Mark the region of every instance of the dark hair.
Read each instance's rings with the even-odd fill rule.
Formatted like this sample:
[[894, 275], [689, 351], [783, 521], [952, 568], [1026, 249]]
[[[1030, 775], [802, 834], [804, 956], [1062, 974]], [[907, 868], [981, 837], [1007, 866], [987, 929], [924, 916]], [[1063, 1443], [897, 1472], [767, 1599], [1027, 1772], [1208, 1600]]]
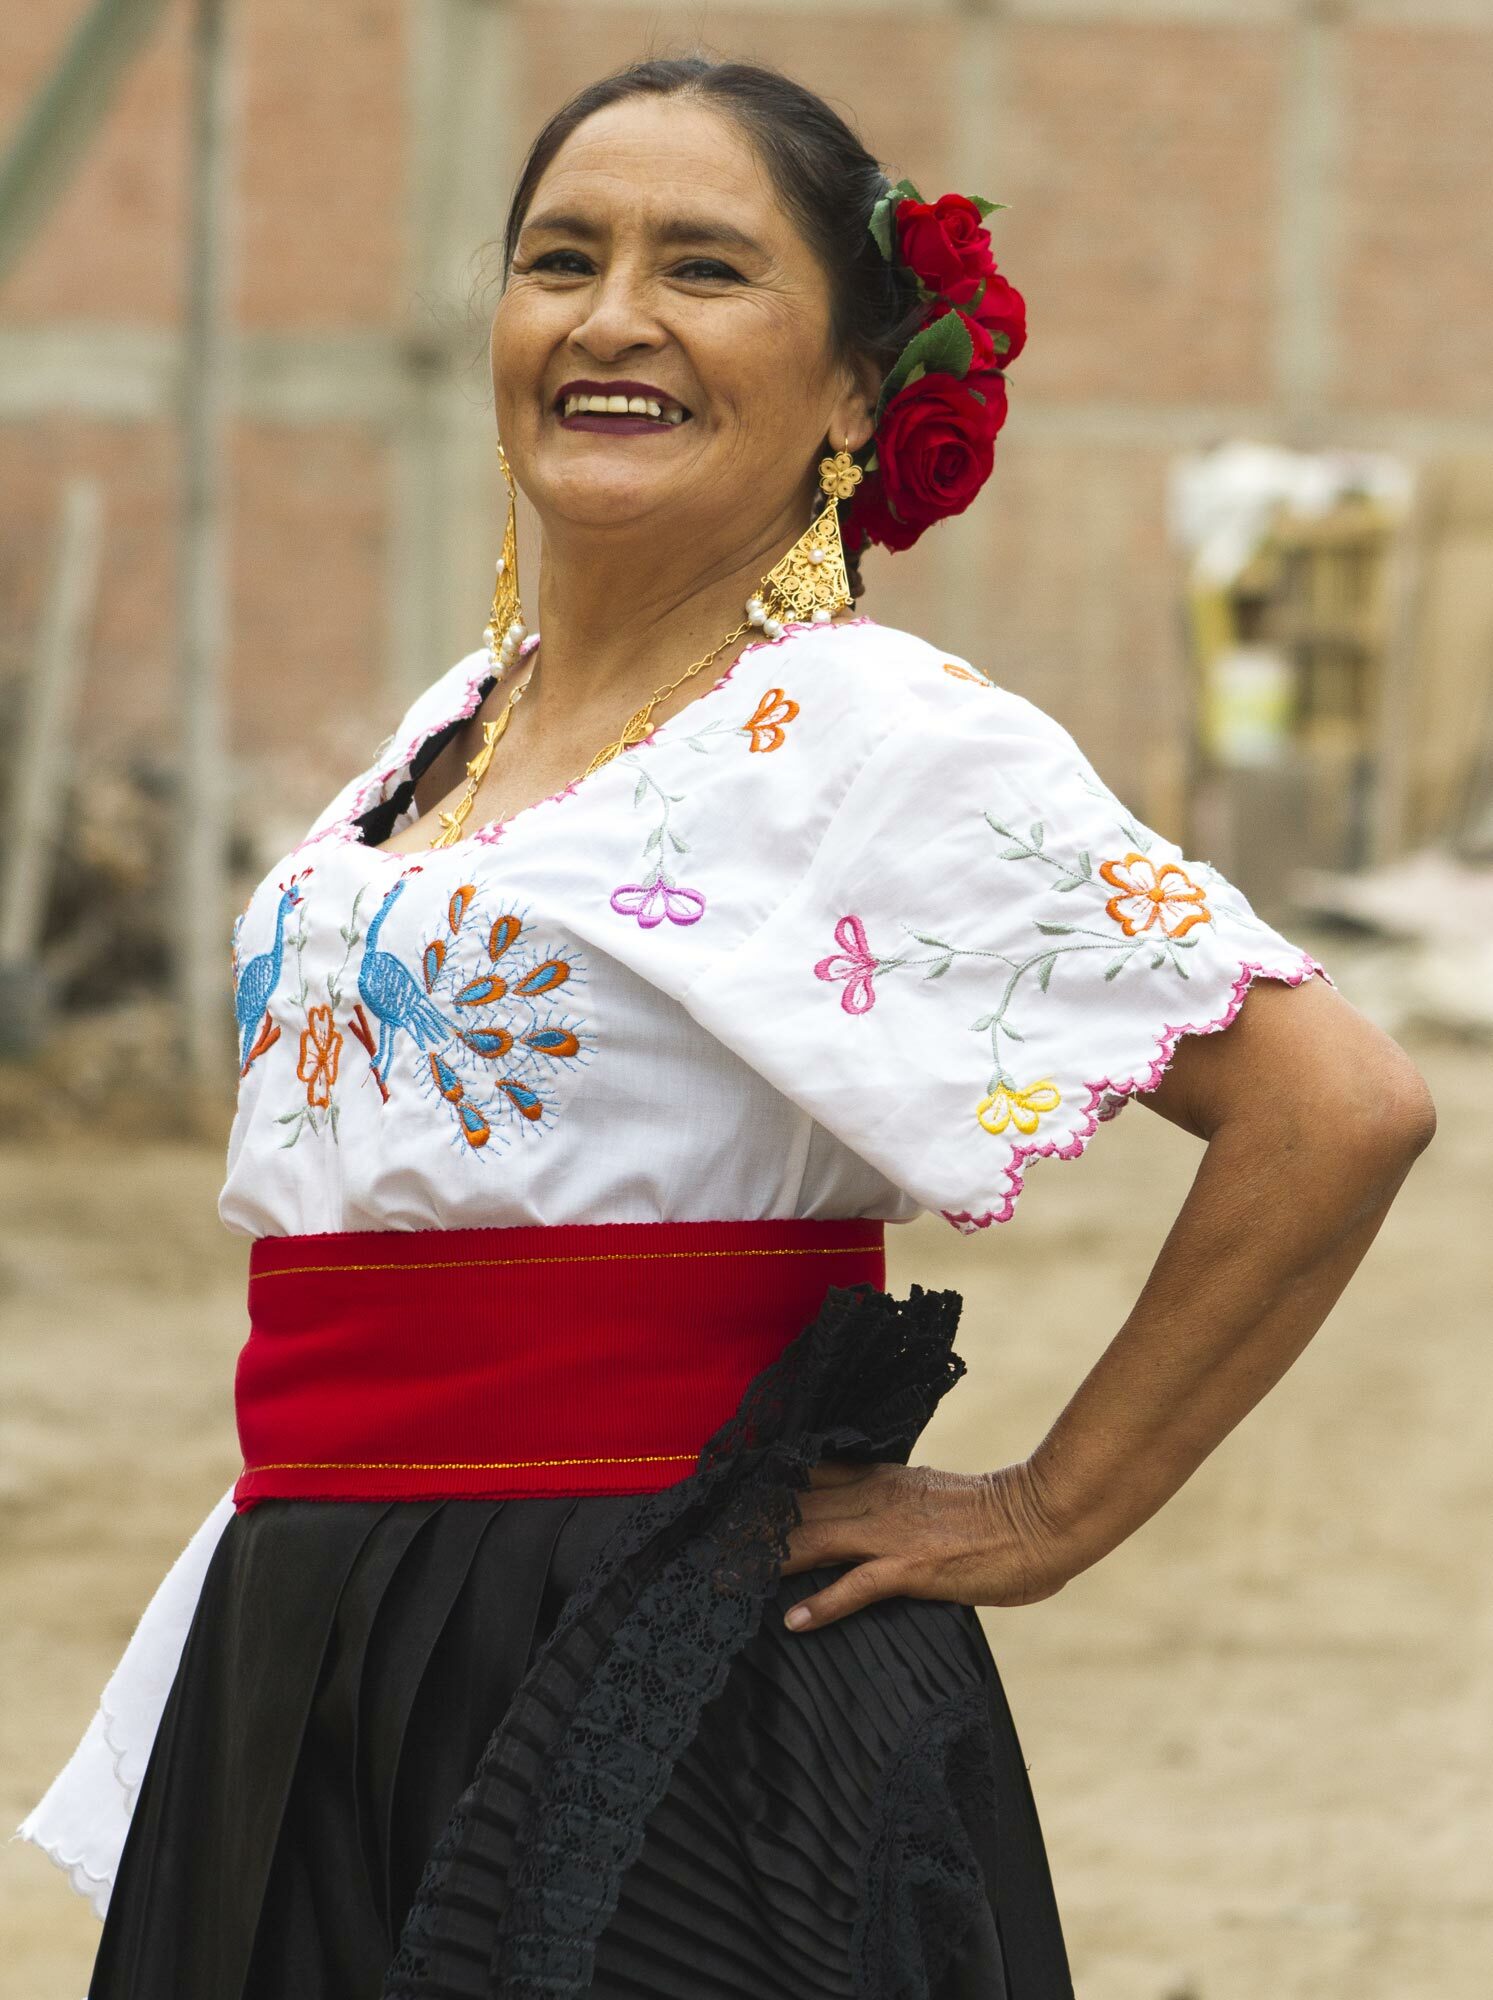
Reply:
[[[868, 231], [872, 209], [892, 185], [882, 166], [847, 123], [821, 97], [777, 70], [762, 65], [692, 56], [641, 60], [580, 90], [546, 122], [528, 151], [510, 204], [503, 242], [503, 271], [506, 279], [526, 214], [542, 176], [568, 138], [591, 114], [634, 97], [688, 95], [732, 115], [753, 141], [782, 200], [829, 277], [832, 332], [840, 353], [869, 357], [883, 377], [919, 324], [922, 310], [914, 283], [882, 257]], [[846, 548], [853, 594], [862, 592], [858, 561]]]

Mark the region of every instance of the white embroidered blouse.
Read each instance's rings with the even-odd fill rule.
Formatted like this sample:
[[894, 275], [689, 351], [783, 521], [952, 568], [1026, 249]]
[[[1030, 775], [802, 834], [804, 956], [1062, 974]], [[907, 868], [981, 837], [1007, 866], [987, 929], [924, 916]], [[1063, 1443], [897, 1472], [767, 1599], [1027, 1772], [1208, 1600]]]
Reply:
[[[1032, 704], [913, 635], [860, 620], [750, 645], [712, 688], [581, 783], [441, 850], [390, 854], [369, 843], [405, 820], [411, 766], [433, 737], [476, 709], [490, 681], [485, 652], [464, 658], [415, 703], [375, 766], [351, 781], [257, 890], [234, 930], [235, 1003], [241, 1077], [220, 1214], [245, 1236], [634, 1220], [880, 1217], [892, 1222], [934, 1209], [964, 1233], [1009, 1220], [1033, 1158], [1078, 1156], [1102, 1121], [1159, 1080], [1179, 1038], [1225, 1027], [1256, 975], [1298, 983], [1320, 967], [1257, 917], [1236, 888], [1128, 814], [1064, 729]], [[204, 1570], [231, 1508], [226, 1495], [153, 1598], [80, 1747], [21, 1830], [59, 1860], [101, 1911]]]

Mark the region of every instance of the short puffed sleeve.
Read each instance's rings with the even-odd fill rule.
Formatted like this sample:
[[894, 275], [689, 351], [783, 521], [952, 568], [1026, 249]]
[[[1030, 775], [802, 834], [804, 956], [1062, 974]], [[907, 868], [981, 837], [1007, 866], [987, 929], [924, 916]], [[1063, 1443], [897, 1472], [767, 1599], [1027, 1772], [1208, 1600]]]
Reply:
[[1237, 887], [1127, 811], [1062, 725], [973, 666], [918, 644], [910, 659], [895, 722], [860, 764], [806, 866], [762, 922], [710, 963], [679, 997], [698, 1020], [909, 1194], [966, 1233], [1010, 1218], [1030, 1160], [1078, 1157], [1102, 1121], [1160, 1080], [1181, 1037], [1226, 1028], [1256, 977], [1299, 984], [1323, 968], [1258, 917]]

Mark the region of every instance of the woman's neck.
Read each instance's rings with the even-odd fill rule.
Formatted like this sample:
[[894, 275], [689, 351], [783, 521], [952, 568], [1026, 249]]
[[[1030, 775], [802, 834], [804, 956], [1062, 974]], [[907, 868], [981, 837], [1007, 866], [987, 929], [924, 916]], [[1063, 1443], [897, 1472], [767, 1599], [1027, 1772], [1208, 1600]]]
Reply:
[[751, 547], [736, 546], [711, 559], [681, 536], [661, 552], [656, 538], [644, 554], [636, 545], [598, 546], [598, 537], [546, 536], [542, 555], [538, 622], [543, 678], [551, 696], [562, 690], [567, 704], [582, 710], [593, 704], [611, 709], [639, 701], [713, 648], [745, 620], [745, 602], [802, 529], [785, 522], [770, 526]]

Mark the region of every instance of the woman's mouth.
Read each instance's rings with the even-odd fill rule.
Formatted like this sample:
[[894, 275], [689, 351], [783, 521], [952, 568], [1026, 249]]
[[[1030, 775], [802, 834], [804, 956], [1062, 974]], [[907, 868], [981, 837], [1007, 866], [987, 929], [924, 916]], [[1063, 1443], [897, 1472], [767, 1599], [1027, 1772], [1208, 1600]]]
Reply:
[[564, 428], [631, 435], [666, 431], [689, 421], [692, 413], [675, 399], [648, 384], [621, 382], [611, 384], [574, 382], [566, 384], [557, 394], [552, 408]]

